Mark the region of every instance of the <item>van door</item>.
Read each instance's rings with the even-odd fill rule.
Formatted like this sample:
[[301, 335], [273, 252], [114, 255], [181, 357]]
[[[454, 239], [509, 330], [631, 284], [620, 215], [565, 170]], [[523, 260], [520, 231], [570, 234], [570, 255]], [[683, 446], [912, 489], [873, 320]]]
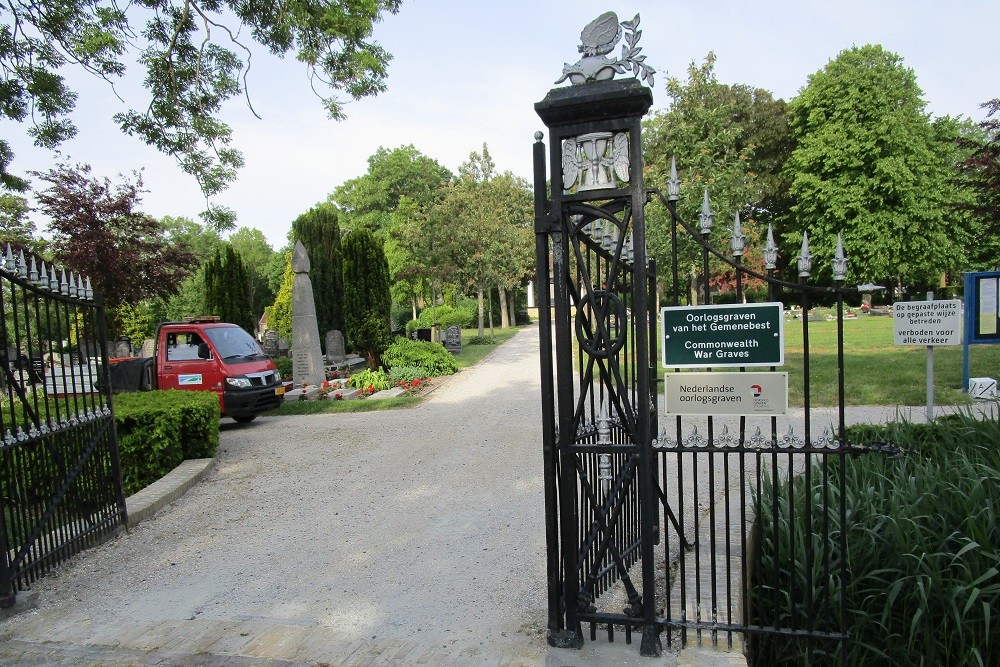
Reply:
[[219, 390], [218, 384], [220, 379], [217, 372], [212, 348], [197, 331], [175, 330], [166, 333], [162, 355], [162, 364], [158, 374], [159, 389]]

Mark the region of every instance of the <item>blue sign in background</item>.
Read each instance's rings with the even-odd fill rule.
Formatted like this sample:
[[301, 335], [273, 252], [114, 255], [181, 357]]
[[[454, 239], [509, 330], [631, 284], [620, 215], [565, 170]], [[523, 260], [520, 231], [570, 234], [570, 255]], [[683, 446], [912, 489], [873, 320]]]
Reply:
[[968, 392], [970, 372], [970, 361], [969, 346], [977, 344], [1000, 344], [1000, 270], [989, 272], [972, 272], [964, 274], [964, 309], [963, 382], [964, 389]]

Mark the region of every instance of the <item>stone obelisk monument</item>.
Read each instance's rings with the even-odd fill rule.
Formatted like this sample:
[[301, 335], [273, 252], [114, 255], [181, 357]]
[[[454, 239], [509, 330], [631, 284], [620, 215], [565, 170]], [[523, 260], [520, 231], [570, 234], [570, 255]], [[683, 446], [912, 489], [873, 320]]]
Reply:
[[292, 331], [293, 379], [297, 387], [305, 383], [312, 387], [316, 387], [326, 380], [321, 349], [313, 290], [309, 276], [310, 262], [307, 252], [301, 241], [297, 241], [292, 255], [292, 267], [294, 274], [292, 296]]

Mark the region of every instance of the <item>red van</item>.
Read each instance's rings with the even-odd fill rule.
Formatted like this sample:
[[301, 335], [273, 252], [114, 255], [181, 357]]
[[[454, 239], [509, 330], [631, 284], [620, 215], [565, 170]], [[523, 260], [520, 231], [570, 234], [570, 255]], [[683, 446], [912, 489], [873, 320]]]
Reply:
[[285, 387], [277, 367], [252, 336], [238, 325], [220, 322], [218, 318], [204, 317], [177, 323], [163, 323], [158, 328], [156, 337], [155, 364], [156, 389], [210, 390], [217, 393], [222, 416], [231, 417], [238, 422], [250, 422], [260, 413], [279, 407], [284, 401]]

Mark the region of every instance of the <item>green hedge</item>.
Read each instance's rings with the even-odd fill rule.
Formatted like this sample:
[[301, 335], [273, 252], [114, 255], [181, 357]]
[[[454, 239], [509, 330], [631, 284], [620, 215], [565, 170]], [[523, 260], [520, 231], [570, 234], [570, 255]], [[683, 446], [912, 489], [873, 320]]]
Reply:
[[398, 367], [416, 367], [424, 371], [430, 377], [454, 374], [458, 369], [458, 365], [452, 354], [446, 350], [442, 344], [436, 342], [416, 341], [398, 337], [382, 355], [382, 360], [390, 369]]
[[124, 491], [127, 496], [134, 493], [162, 477], [184, 460], [213, 457], [219, 442], [218, 424], [220, 416], [217, 394], [211, 392], [176, 390], [119, 394], [115, 399], [115, 413]]
[[[1000, 426], [996, 420], [957, 414], [928, 424], [894, 423], [884, 426], [860, 426], [849, 429], [848, 440], [851, 444], [891, 443], [907, 451], [900, 459], [874, 453], [848, 459], [843, 473], [847, 516], [847, 554], [829, 553], [829, 562], [834, 565], [846, 557], [849, 570], [847, 597], [849, 648], [846, 665], [1000, 665], [1000, 477]], [[817, 619], [839, 625], [840, 598], [819, 600], [824, 584], [822, 567], [790, 569], [790, 562], [804, 563], [808, 539], [803, 519], [809, 497], [812, 501], [812, 517], [822, 517], [822, 476], [816, 468], [810, 493], [801, 475], [793, 479], [791, 493], [784, 479], [773, 489], [764, 485], [759, 522], [763, 527], [758, 560], [750, 569], [763, 574], [750, 594], [753, 616], [762, 626], [777, 622], [783, 627], [807, 627]], [[840, 656], [832, 651], [809, 652], [806, 644], [794, 639], [770, 637], [753, 642], [753, 665], [840, 665]], [[790, 594], [796, 594], [795, 619], [770, 606], [776, 590], [786, 611]], [[836, 459], [830, 464], [829, 496], [832, 503], [842, 476]], [[813, 619], [805, 618], [806, 607], [801, 597], [807, 587], [814, 591]], [[835, 545], [840, 531], [839, 518], [832, 515], [829, 530]], [[821, 546], [813, 536], [813, 552], [819, 555]], [[777, 540], [770, 537], [777, 526]]]

